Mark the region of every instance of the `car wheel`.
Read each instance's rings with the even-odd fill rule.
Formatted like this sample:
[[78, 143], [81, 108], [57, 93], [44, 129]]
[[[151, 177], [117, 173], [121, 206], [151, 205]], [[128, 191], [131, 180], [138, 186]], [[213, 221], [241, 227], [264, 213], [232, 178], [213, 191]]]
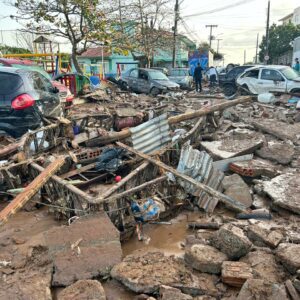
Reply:
[[245, 84], [244, 83], [241, 87], [241, 95], [248, 95], [252, 93], [250, 92], [248, 86]]
[[150, 93], [152, 96], [156, 96], [160, 94], [160, 90], [156, 87], [153, 87], [150, 92]]
[[297, 93], [298, 94], [299, 93], [300, 95], [300, 89], [293, 89], [293, 91], [292, 89], [290, 93]]
[[231, 84], [226, 84], [228, 85], [225, 85], [223, 89], [224, 93], [224, 95], [228, 97], [229, 96], [231, 96], [236, 93], [236, 88], [235, 86]]

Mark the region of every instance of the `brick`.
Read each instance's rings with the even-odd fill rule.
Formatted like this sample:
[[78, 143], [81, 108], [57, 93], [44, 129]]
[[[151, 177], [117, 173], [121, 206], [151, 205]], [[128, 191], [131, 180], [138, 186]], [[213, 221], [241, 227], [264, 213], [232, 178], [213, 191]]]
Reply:
[[236, 287], [240, 287], [245, 283], [247, 279], [252, 278], [252, 268], [247, 264], [242, 262], [238, 262], [225, 261], [222, 265], [222, 281], [226, 284]]

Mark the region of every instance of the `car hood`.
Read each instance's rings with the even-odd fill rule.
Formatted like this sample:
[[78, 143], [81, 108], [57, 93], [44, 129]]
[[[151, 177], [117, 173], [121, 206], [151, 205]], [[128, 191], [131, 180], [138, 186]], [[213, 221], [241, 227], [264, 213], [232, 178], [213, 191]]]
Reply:
[[153, 80], [153, 82], [159, 84], [168, 88], [175, 88], [180, 86], [176, 83], [169, 80]]
[[171, 81], [180, 82], [184, 80], [189, 80], [190, 78], [190, 76], [169, 76], [169, 78]]
[[293, 81], [298, 82], [300, 82], [300, 76], [294, 79], [293, 80]]

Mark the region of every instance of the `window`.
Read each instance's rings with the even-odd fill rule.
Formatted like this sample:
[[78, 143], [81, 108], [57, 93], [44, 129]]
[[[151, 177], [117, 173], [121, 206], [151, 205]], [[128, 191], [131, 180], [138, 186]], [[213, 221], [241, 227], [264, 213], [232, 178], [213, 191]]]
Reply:
[[18, 89], [23, 82], [20, 76], [14, 74], [4, 73], [0, 73], [0, 83], [1, 81], [0, 88], [0, 94], [4, 94], [2, 95], [8, 94]]
[[132, 70], [130, 73], [130, 77], [137, 78], [138, 78], [138, 70], [136, 69]]
[[166, 75], [161, 72], [157, 71], [150, 71], [149, 74], [150, 78], [154, 80], [164, 80], [168, 81], [168, 79]]
[[258, 79], [259, 71], [258, 69], [254, 69], [256, 70], [251, 70], [245, 73], [243, 77], [246, 78], [254, 78]]
[[28, 72], [28, 74], [27, 75], [32, 85], [35, 90], [46, 91], [48, 92], [52, 86], [51, 82], [47, 80], [44, 76], [37, 72]]
[[281, 71], [288, 80], [293, 80], [299, 77], [298, 73], [296, 71], [289, 67], [286, 68], [282, 70]]
[[149, 77], [147, 73], [146, 72], [141, 70], [140, 72], [139, 70], [139, 78], [144, 80], [148, 81]]
[[176, 70], [171, 70], [170, 72], [170, 76], [178, 77], [189, 76], [189, 70], [187, 69], [174, 69]]
[[279, 81], [284, 81], [283, 77], [282, 76], [278, 71], [269, 69], [263, 69], [261, 74], [261, 78], [262, 80]]

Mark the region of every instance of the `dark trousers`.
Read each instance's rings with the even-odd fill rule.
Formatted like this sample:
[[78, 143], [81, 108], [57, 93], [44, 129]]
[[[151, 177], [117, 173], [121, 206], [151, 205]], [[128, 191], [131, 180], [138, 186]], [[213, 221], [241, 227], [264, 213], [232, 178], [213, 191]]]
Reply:
[[217, 80], [216, 79], [216, 75], [211, 75], [210, 78], [210, 86], [212, 87], [216, 84]]
[[198, 91], [202, 92], [202, 78], [195, 78], [196, 91], [198, 92]]

